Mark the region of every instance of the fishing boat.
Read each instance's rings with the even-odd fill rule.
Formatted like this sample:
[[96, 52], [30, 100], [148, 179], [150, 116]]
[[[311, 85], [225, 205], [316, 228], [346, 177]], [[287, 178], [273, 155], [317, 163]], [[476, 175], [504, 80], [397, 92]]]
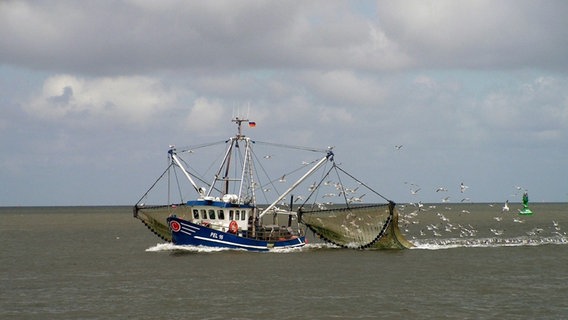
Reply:
[[[318, 238], [342, 247], [355, 248], [405, 248], [413, 246], [400, 234], [394, 202], [386, 200], [386, 204], [362, 204], [364, 194], [358, 195], [357, 190], [366, 185], [338, 167], [334, 160], [333, 147], [319, 149], [264, 142], [252, 139], [243, 133], [244, 126], [255, 127], [256, 123], [244, 117], [235, 117], [231, 120], [236, 126], [236, 134], [223, 141], [184, 148], [172, 146], [168, 149], [168, 167], [150, 188], [134, 206], [134, 215], [159, 237], [176, 245], [212, 247], [258, 251], [299, 248], [306, 244], [306, 230], [311, 230]], [[193, 167], [200, 165], [198, 160], [187, 160], [183, 157], [206, 153], [200, 150], [220, 144], [225, 144], [215, 171], [208, 169], [212, 174], [211, 182]], [[298, 169], [292, 164], [299, 164], [284, 156], [279, 165], [272, 165], [273, 154], [260, 155], [254, 151], [258, 145], [298, 150], [319, 156], [302, 162]], [[357, 187], [348, 188], [340, 179], [333, 182], [329, 179], [332, 170], [338, 174], [343, 173], [357, 181]], [[149, 200], [151, 195], [165, 179], [167, 187], [161, 193], [166, 200], [162, 203]], [[197, 198], [185, 201], [179, 176], [185, 178], [185, 184], [190, 186]], [[345, 200], [343, 206], [330, 201], [322, 202], [321, 199], [332, 197]], [[268, 176], [268, 169], [286, 169], [275, 177]], [[293, 195], [298, 189], [309, 191], [309, 195]], [[322, 193], [325, 187], [334, 189], [336, 193]], [[172, 201], [172, 193], [179, 193], [180, 199]], [[210, 160], [200, 163], [212, 167]], [[313, 178], [318, 172], [318, 179]]]

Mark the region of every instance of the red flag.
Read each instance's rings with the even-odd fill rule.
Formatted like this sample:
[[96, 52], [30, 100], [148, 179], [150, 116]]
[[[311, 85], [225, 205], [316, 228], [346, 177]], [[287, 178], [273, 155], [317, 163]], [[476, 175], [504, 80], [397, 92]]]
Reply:
[[252, 121], [249, 121], [248, 123], [251, 128], [256, 126], [256, 123]]

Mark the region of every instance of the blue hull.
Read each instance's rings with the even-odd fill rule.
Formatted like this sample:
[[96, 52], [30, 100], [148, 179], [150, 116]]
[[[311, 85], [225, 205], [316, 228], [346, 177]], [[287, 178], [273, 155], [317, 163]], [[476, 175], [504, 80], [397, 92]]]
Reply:
[[251, 251], [268, 251], [272, 249], [280, 249], [301, 247], [305, 245], [305, 238], [304, 236], [286, 240], [274, 241], [267, 241], [248, 238], [235, 235], [230, 233], [224, 232], [200, 225], [175, 217], [168, 217], [167, 221], [172, 233], [172, 242], [177, 245], [185, 245], [215, 247], [237, 249], [243, 249]]

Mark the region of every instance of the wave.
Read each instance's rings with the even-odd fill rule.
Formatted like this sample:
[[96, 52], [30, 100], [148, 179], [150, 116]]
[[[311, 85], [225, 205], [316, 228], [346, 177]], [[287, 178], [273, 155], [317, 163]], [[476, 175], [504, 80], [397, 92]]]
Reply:
[[[411, 250], [442, 250], [458, 248], [483, 248], [506, 247], [538, 246], [545, 245], [568, 245], [568, 236], [535, 237], [519, 236], [521, 237], [507, 238], [492, 237], [482, 238], [437, 238], [415, 239], [411, 240], [414, 245]], [[177, 245], [170, 243], [159, 243], [145, 250], [149, 252], [197, 253], [234, 252], [250, 252], [243, 249], [238, 249], [198, 246], [184, 245]], [[277, 248], [266, 252], [255, 252], [258, 253], [273, 253], [280, 254], [316, 251], [320, 250], [341, 249], [341, 247], [328, 243], [309, 243], [302, 247], [288, 248], [281, 249]]]
[[[215, 247], [198, 246], [186, 245], [176, 245], [172, 243], [159, 243], [145, 250], [147, 252], [174, 252], [203, 253], [224, 252], [228, 251], [241, 252], [249, 252], [248, 250], [242, 249], [223, 248]], [[260, 253], [291, 253], [327, 249], [338, 249], [341, 247], [326, 243], [310, 243], [302, 247], [286, 248], [276, 248], [266, 252], [257, 252]]]
[[497, 247], [514, 247], [529, 246], [552, 245], [563, 245], [568, 244], [568, 238], [560, 236], [554, 236], [552, 237], [531, 238], [529, 237], [503, 238], [474, 238], [466, 239], [458, 238], [436, 239], [427, 239], [413, 240], [414, 247], [411, 249], [436, 250], [458, 248], [474, 248]]
[[176, 245], [172, 243], [160, 243], [145, 250], [148, 252], [186, 252], [205, 253], [214, 252], [227, 251], [231, 250], [234, 251], [246, 251], [241, 249], [234, 249], [214, 247], [197, 246], [183, 245]]

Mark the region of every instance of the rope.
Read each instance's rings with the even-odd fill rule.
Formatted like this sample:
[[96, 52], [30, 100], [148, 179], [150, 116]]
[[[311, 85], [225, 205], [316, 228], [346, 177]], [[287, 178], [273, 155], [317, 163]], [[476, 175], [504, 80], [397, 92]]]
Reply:
[[336, 166], [337, 168], [338, 169], [356, 181], [368, 189], [372, 192], [384, 199], [386, 201], [390, 203], [392, 201], [385, 197], [368, 186], [364, 183], [342, 169], [338, 166]]
[[297, 150], [301, 150], [315, 152], [322, 153], [326, 153], [330, 150], [326, 149], [320, 149], [308, 147], [301, 146], [297, 146], [282, 144], [266, 142], [258, 141], [254, 141], [254, 143], [262, 144], [272, 146], [286, 148]]
[[178, 151], [178, 155], [180, 153], [190, 153], [194, 150], [221, 144], [224, 144], [228, 142], [228, 140], [222, 140], [224, 141], [219, 141], [192, 146], [187, 146]]
[[148, 194], [154, 187], [163, 177], [170, 169], [173, 165], [173, 161], [164, 171], [159, 177], [152, 185], [137, 202], [135, 206], [137, 206]]
[[333, 168], [334, 167], [330, 168], [322, 178], [315, 188], [313, 189], [305, 200], [300, 206], [300, 210], [307, 204], [309, 200], [319, 188], [320, 186], [329, 174]]

